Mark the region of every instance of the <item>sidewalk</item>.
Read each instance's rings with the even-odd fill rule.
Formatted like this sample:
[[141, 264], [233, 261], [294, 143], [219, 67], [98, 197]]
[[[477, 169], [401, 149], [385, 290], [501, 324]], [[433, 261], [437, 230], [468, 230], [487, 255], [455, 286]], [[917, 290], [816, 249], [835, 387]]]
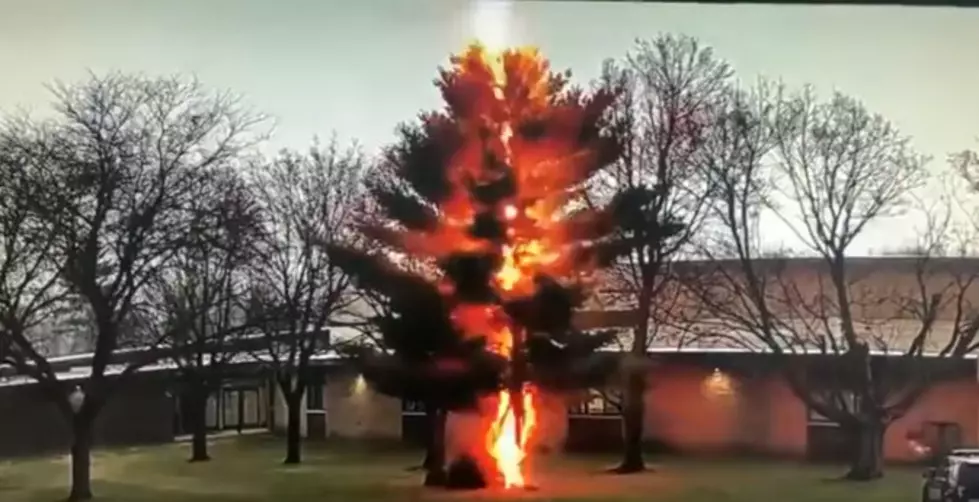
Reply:
[[[239, 433], [237, 429], [222, 430], [211, 432], [209, 432], [207, 436], [209, 441], [211, 440], [231, 437], [249, 435], [266, 434], [270, 432], [269, 428], [262, 427], [257, 428], [248, 428], [244, 429]], [[190, 442], [192, 438], [192, 434], [185, 434], [183, 435], [175, 436], [174, 441], [178, 443]]]

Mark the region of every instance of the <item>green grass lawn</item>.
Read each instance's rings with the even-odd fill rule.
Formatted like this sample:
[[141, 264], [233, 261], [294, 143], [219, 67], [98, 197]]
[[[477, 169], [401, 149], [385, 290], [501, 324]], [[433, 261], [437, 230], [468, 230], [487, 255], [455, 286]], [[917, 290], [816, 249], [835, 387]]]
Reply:
[[[601, 471], [612, 462], [612, 458], [560, 457], [540, 461], [536, 478], [541, 486], [538, 492], [506, 493], [450, 493], [420, 489], [420, 473], [405, 470], [420, 459], [419, 453], [399, 452], [380, 453], [339, 445], [312, 445], [307, 448], [304, 466], [286, 467], [280, 464], [282, 449], [278, 438], [260, 436], [216, 441], [212, 448], [213, 461], [202, 464], [186, 463], [187, 445], [171, 445], [98, 452], [94, 460], [93, 476], [96, 499], [108, 502], [159, 502], [344, 501], [446, 501], [476, 498], [482, 501], [513, 499], [554, 500], [702, 502], [778, 501], [793, 502], [880, 502], [918, 501], [921, 470], [892, 467], [884, 480], [868, 484], [852, 484], [833, 480], [842, 472], [839, 468], [803, 466], [799, 464], [725, 461], [717, 462], [666, 460], [656, 464], [654, 472], [632, 476], [612, 476]], [[67, 458], [66, 457], [13, 461], [0, 464], [0, 502], [51, 502], [63, 499], [67, 492]]]

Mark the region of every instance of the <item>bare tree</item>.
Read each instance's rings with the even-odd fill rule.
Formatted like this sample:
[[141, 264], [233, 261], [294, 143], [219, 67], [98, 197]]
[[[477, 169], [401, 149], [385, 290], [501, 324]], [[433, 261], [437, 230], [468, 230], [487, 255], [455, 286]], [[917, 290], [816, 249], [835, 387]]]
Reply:
[[[232, 95], [208, 93], [197, 81], [109, 74], [74, 85], [59, 84], [53, 88], [56, 118], [43, 124], [27, 119], [11, 122], [4, 133], [4, 142], [18, 174], [13, 178], [25, 182], [31, 227], [41, 236], [32, 249], [22, 247], [12, 263], [21, 267], [33, 262], [30, 275], [13, 274], [8, 280], [27, 280], [41, 306], [24, 307], [20, 286], [14, 282], [6, 283], [9, 310], [4, 318], [4, 338], [8, 357], [19, 370], [39, 380], [69, 421], [73, 435], [71, 500], [91, 499], [90, 462], [93, 424], [102, 408], [123, 379], [160, 356], [156, 350], [135, 351], [122, 362], [118, 349], [157, 345], [147, 308], [146, 287], [186, 243], [186, 228], [190, 219], [189, 202], [198, 196], [207, 171], [235, 156], [253, 140], [246, 133], [261, 119], [244, 111]], [[93, 327], [91, 374], [80, 382], [71, 400], [69, 389], [52, 368], [41, 348], [41, 337], [30, 329], [27, 314], [43, 312], [54, 298], [76, 297], [85, 305]]]
[[359, 175], [364, 161], [357, 148], [341, 150], [334, 140], [324, 148], [315, 147], [307, 154], [284, 151], [273, 161], [256, 164], [250, 173], [252, 186], [264, 215], [266, 240], [262, 243], [262, 260], [252, 271], [251, 310], [264, 339], [263, 356], [273, 370], [287, 406], [287, 448], [285, 464], [301, 462], [300, 417], [303, 396], [309, 383], [312, 356], [324, 347], [323, 340], [329, 326], [344, 314], [352, 301], [349, 278], [332, 264], [325, 250], [326, 245], [343, 243], [351, 235], [348, 228], [360, 197]]
[[[603, 198], [613, 197], [614, 216], [624, 244], [619, 262], [608, 271], [612, 300], [636, 311], [636, 323], [627, 349], [633, 361], [645, 361], [647, 350], [654, 337], [650, 334], [666, 322], [660, 305], [671, 301], [669, 287], [672, 264], [688, 246], [690, 239], [700, 231], [708, 208], [711, 178], [703, 175], [696, 162], [704, 143], [703, 137], [734, 72], [710, 50], [691, 37], [665, 35], [650, 41], [640, 41], [622, 66], [607, 61], [603, 73], [601, 85], [616, 91], [617, 99], [608, 119], [610, 132], [621, 141], [623, 152], [620, 160], [604, 171], [592, 188], [592, 197]], [[641, 446], [643, 430], [644, 398], [648, 368], [646, 364], [624, 365], [635, 370], [627, 374], [622, 412], [624, 424], [624, 447], [622, 462], [613, 471], [623, 473], [639, 472], [645, 469]]]
[[260, 239], [261, 224], [258, 208], [239, 175], [230, 168], [216, 173], [202, 197], [192, 202], [193, 222], [187, 230], [190, 241], [177, 254], [173, 262], [152, 283], [155, 303], [160, 312], [165, 336], [164, 343], [179, 369], [182, 400], [186, 400], [192, 432], [191, 462], [208, 461], [206, 409], [209, 396], [220, 387], [226, 376], [227, 365], [244, 353], [245, 335], [250, 326], [244, 312], [247, 295], [246, 273], [258, 254], [256, 246]]
[[[47, 152], [39, 146], [48, 138], [29, 134], [25, 131], [7, 129], [0, 139], [0, 176], [4, 181], [0, 186], [0, 286], [0, 356], [3, 362], [38, 380], [45, 393], [54, 399], [68, 412], [67, 389], [54, 377], [55, 371], [47, 361], [48, 355], [59, 353], [58, 339], [48, 335], [50, 328], [62, 323], [65, 313], [72, 305], [72, 297], [59, 281], [60, 269], [55, 258], [55, 233], [32, 210], [31, 200], [38, 195], [39, 185], [35, 164], [48, 162]], [[18, 340], [31, 340], [29, 344], [17, 343]]]
[[[704, 251], [714, 262], [690, 264], [690, 270], [709, 268], [710, 281], [699, 270], [695, 280], [686, 282], [687, 291], [709, 311], [709, 318], [694, 323], [696, 331], [770, 353], [779, 360], [792, 390], [810, 409], [843, 427], [855, 439], [848, 479], [865, 480], [882, 476], [883, 433], [888, 425], [908, 411], [938, 371], [925, 357], [933, 348], [938, 355], [960, 356], [971, 349], [976, 311], [967, 299], [976, 293], [972, 274], [933, 257], [938, 248], [935, 239], [922, 243], [918, 254], [893, 270], [881, 271], [848, 255], [855, 241], [873, 223], [906, 211], [915, 190], [924, 184], [926, 161], [888, 121], [867, 111], [859, 102], [838, 93], [820, 102], [810, 88], [792, 99], [764, 87], [754, 91], [733, 94], [728, 119], [718, 122], [702, 163], [718, 184], [713, 209], [714, 230]], [[798, 236], [814, 259], [790, 260], [761, 254], [758, 218], [764, 212], [778, 216]], [[953, 312], [950, 323], [940, 325], [938, 321]], [[893, 358], [875, 356], [897, 352], [903, 355]], [[942, 235], [933, 228], [927, 235]]]

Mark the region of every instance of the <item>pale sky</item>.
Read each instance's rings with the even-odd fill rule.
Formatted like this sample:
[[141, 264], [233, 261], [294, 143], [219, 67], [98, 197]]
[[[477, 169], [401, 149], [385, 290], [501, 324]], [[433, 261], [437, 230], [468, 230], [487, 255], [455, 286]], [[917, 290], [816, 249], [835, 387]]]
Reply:
[[[371, 150], [390, 140], [395, 124], [440, 104], [432, 82], [438, 66], [474, 36], [470, 2], [461, 0], [0, 0], [0, 111], [23, 107], [42, 110], [50, 100], [44, 83], [84, 78], [86, 70], [195, 74], [209, 87], [229, 88], [243, 94], [249, 104], [277, 119], [273, 146], [306, 147], [314, 135], [328, 136], [335, 131], [342, 140], [356, 139]], [[858, 98], [912, 136], [918, 149], [942, 162], [948, 152], [974, 146], [979, 127], [979, 67], [972, 53], [979, 44], [979, 9], [752, 5], [683, 5], [612, 2], [519, 2], [512, 7], [510, 37], [514, 43], [538, 45], [558, 69], [571, 68], [580, 83], [595, 77], [604, 58], [623, 56], [637, 37], [651, 38], [664, 31], [694, 35], [731, 63], [742, 77], [780, 77], [790, 84], [811, 83], [821, 90], [839, 89]], [[905, 225], [879, 225], [866, 239], [865, 247], [894, 241]]]

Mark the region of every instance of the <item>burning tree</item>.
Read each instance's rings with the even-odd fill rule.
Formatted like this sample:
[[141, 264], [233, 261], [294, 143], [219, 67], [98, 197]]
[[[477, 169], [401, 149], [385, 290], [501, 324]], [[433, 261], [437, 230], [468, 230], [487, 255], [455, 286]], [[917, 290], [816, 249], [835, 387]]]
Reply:
[[[601, 121], [614, 96], [602, 91], [589, 96], [568, 88], [567, 75], [554, 74], [535, 50], [508, 50], [495, 57], [476, 44], [452, 60], [452, 67], [442, 71], [437, 83], [446, 102], [447, 110], [423, 115], [419, 125], [400, 128], [400, 142], [386, 153], [384, 167], [393, 174], [394, 183], [373, 183], [368, 189], [384, 216], [382, 224], [365, 225], [363, 235], [377, 245], [375, 254], [333, 247], [333, 261], [349, 271], [362, 288], [379, 292], [391, 301], [391, 315], [377, 320], [389, 350], [363, 355], [364, 376], [380, 392], [419, 400], [444, 411], [489, 407], [484, 450], [469, 452], [482, 472], [495, 472], [505, 488], [527, 486], [526, 459], [529, 439], [534, 430], [539, 392], [580, 389], [600, 383], [614, 370], [615, 356], [597, 350], [612, 340], [613, 333], [581, 333], [572, 327], [572, 313], [582, 300], [593, 271], [610, 245], [611, 211], [586, 211], [581, 203], [586, 180], [618, 157], [617, 143], [602, 132]], [[401, 264], [408, 260], [429, 265], [425, 274], [410, 274]], [[437, 461], [429, 465], [430, 478], [437, 478], [443, 467]]]
[[[333, 261], [346, 264], [345, 268], [356, 272], [359, 288], [356, 305], [348, 311], [363, 335], [357, 342], [338, 347], [341, 352], [353, 357], [360, 367], [362, 373], [376, 391], [423, 405], [429, 432], [425, 439], [425, 457], [421, 466], [426, 472], [425, 485], [440, 486], [445, 484], [445, 432], [448, 412], [476, 408], [479, 397], [498, 389], [504, 364], [501, 358], [488, 349], [484, 339], [466, 339], [453, 325], [446, 299], [433, 284], [432, 259], [399, 254], [396, 264], [376, 259], [386, 251], [383, 247], [379, 253], [349, 252], [347, 247], [332, 250]], [[405, 158], [416, 156], [425, 135], [421, 127], [405, 125], [400, 129], [401, 143], [387, 150], [384, 163], [367, 172], [364, 183], [376, 197], [366, 197], [360, 210], [359, 223], [371, 227], [383, 226], [390, 221], [380, 200], [384, 200], [384, 194], [410, 193], [411, 188], [397, 173]], [[383, 354], [392, 353], [395, 357], [384, 357], [377, 350]], [[411, 219], [406, 212], [399, 217]], [[370, 244], [369, 238], [359, 244]]]

